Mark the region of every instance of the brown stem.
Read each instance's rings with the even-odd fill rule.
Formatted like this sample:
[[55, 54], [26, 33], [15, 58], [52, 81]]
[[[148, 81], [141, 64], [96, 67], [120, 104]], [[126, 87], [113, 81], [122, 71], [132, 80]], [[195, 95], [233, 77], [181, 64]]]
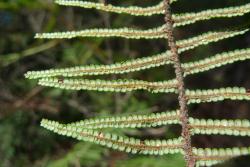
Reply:
[[171, 13], [170, 6], [170, 0], [165, 0], [164, 3], [165, 9], [165, 13], [166, 31], [168, 39], [168, 44], [171, 50], [172, 54], [172, 59], [173, 59], [176, 76], [177, 82], [178, 80], [178, 87], [179, 97], [178, 97], [180, 108], [180, 119], [182, 126], [182, 136], [184, 141], [183, 145], [183, 149], [185, 154], [185, 158], [188, 167], [194, 167], [195, 165], [195, 159], [192, 152], [191, 139], [190, 128], [188, 122], [188, 115], [187, 98], [185, 94], [184, 75], [181, 65], [178, 52], [178, 48], [173, 34], [174, 30], [173, 24], [174, 24]]

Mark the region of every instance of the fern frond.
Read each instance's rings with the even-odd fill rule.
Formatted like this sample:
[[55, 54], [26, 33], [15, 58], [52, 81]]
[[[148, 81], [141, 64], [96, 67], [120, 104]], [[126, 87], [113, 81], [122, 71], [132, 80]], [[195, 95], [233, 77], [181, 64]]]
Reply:
[[189, 103], [196, 103], [209, 102], [213, 102], [222, 101], [227, 99], [232, 100], [250, 100], [250, 94], [245, 88], [233, 87], [234, 88], [230, 87], [226, 88], [215, 89], [205, 90], [187, 90], [186, 93], [187, 97], [188, 95]]
[[[168, 44], [171, 50], [160, 54], [108, 65], [92, 65], [41, 71], [32, 71], [25, 74], [25, 78], [38, 79], [38, 84], [44, 86], [55, 87], [68, 90], [90, 90], [116, 92], [126, 92], [142, 90], [154, 93], [170, 93], [179, 94], [178, 99], [180, 108], [175, 111], [144, 115], [136, 115], [89, 119], [75, 123], [65, 124], [44, 119], [41, 122], [41, 126], [58, 134], [93, 143], [129, 153], [137, 154], [160, 155], [178, 153], [183, 154], [188, 166], [209, 166], [223, 162], [233, 157], [250, 154], [250, 147], [220, 148], [192, 148], [191, 136], [200, 134], [213, 135], [250, 136], [250, 120], [228, 120], [198, 119], [189, 117], [188, 110], [188, 104], [194, 103], [213, 102], [219, 102], [227, 99], [232, 100], [250, 100], [250, 92], [244, 88], [237, 87], [202, 90], [187, 90], [184, 80], [185, 76], [205, 71], [238, 61], [246, 60], [250, 58], [250, 48], [221, 53], [214, 56], [199, 61], [186, 63], [181, 64], [179, 57], [182, 52], [192, 49], [196, 47], [246, 33], [249, 29], [228, 30], [213, 32], [209, 32], [190, 38], [175, 42], [174, 27], [187, 25], [204, 20], [209, 20], [215, 18], [227, 18], [246, 15], [245, 14], [250, 13], [250, 3], [240, 6], [209, 10], [205, 10], [197, 13], [185, 13], [172, 15], [169, 3], [177, 0], [165, 0], [153, 6], [144, 7], [134, 6], [129, 6], [125, 7], [86, 1], [74, 0], [55, 0], [56, 4], [67, 6], [75, 6], [100, 10], [108, 12], [129, 14], [136, 16], [147, 16], [165, 14], [165, 24], [161, 26], [143, 30], [135, 28], [119, 28], [115, 29], [103, 28], [96, 28], [77, 31], [42, 33], [36, 34], [35, 38], [43, 38], [47, 39], [60, 38], [93, 37], [120, 37], [130, 39], [157, 39], [161, 38], [168, 39]], [[79, 76], [92, 75], [120, 74], [143, 70], [165, 65], [172, 64], [175, 69], [176, 79], [154, 82], [139, 80], [94, 80], [71, 78]], [[182, 136], [178, 138], [166, 140], [141, 140], [130, 137], [126, 137], [101, 131], [106, 128], [145, 128], [166, 125], [177, 124], [182, 126]]]
[[150, 57], [140, 58], [120, 63], [117, 63], [109, 65], [93, 65], [76, 67], [60, 69], [40, 71], [31, 71], [25, 74], [25, 77], [32, 79], [40, 78], [45, 77], [61, 76], [68, 77], [74, 76], [93, 75], [114, 74], [120, 74], [143, 70], [163, 65], [169, 64], [172, 62], [171, 59], [171, 54], [168, 50], [167, 52], [155, 55]]
[[204, 148], [206, 149], [200, 148], [193, 148], [193, 151], [196, 156], [197, 160], [197, 165], [200, 166], [211, 166], [217, 163], [219, 163], [227, 160], [231, 158], [239, 156], [248, 155], [250, 154], [250, 147], [236, 147], [234, 148]]
[[213, 18], [228, 18], [237, 16], [241, 16], [245, 14], [250, 12], [250, 3], [240, 6], [232, 7], [230, 7], [218, 9], [212, 9], [199, 12], [195, 13], [186, 13], [177, 15], [173, 15], [173, 18], [175, 22], [174, 26], [182, 26], [194, 23], [198, 21], [205, 20], [209, 20]]
[[[179, 110], [175, 111], [171, 111], [153, 114], [147, 115], [135, 115], [115, 117], [102, 118], [92, 119], [86, 120], [65, 125], [66, 126], [75, 127], [85, 129], [93, 129], [116, 128], [138, 128], [155, 127], [164, 125], [175, 124], [180, 124], [179, 117]], [[196, 119], [190, 117], [189, 120], [190, 127], [193, 135], [198, 134], [206, 134], [211, 135], [211, 134], [243, 136], [250, 136], [250, 121], [246, 120], [219, 120], [207, 119], [209, 120], [201, 119]]]
[[93, 129], [114, 128], [140, 128], [153, 127], [170, 124], [179, 124], [179, 111], [170, 111], [166, 112], [158, 113], [147, 115], [140, 115], [122, 116], [118, 117], [100, 118], [93, 119], [76, 122], [69, 124], [69, 126], [73, 126], [86, 129]]
[[[70, 77], [75, 76], [92, 75], [115, 74], [120, 74], [143, 70], [168, 64], [172, 63], [171, 55], [170, 51], [166, 51], [166, 52], [148, 57], [139, 58], [134, 60], [130, 60], [125, 62], [108, 65], [96, 65], [82, 66], [67, 68], [58, 69], [54, 69], [42, 71], [30, 71], [25, 74], [25, 78], [34, 79], [46, 77], [53, 77], [57, 76]], [[246, 33], [250, 29], [246, 29], [242, 30], [222, 31], [205, 33], [201, 35], [187, 39], [176, 41], [179, 48], [180, 53], [194, 48], [199, 46], [204, 45], [238, 35]], [[199, 67], [196, 69], [192, 69], [192, 71], [199, 71]], [[193, 68], [190, 63], [191, 67], [186, 68]], [[189, 66], [189, 64], [183, 66]]]
[[201, 166], [202, 167], [207, 166], [208, 167], [220, 164], [225, 162], [225, 159], [224, 161], [220, 160], [209, 160], [207, 161], [196, 161], [196, 167], [200, 167]]
[[[67, 39], [79, 37], [120, 37], [130, 39], [152, 39], [167, 38], [165, 34], [165, 25], [159, 27], [146, 30], [141, 30], [129, 28], [107, 29], [109, 28], [100, 29], [102, 28], [87, 29], [79, 31], [58, 32], [48, 33], [39, 33], [35, 35], [35, 38], [50, 39], [63, 39], [67, 38]], [[242, 30], [232, 30], [216, 32], [218, 33], [216, 35], [215, 32], [209, 32], [190, 39], [184, 40], [176, 44], [181, 48], [184, 48], [179, 50], [181, 52], [188, 50], [189, 50], [200, 45], [204, 45], [209, 43], [212, 42], [216, 42], [215, 38], [218, 40], [220, 40], [238, 35], [244, 34], [245, 32], [249, 31], [249, 29], [246, 29]], [[194, 45], [190, 45], [190, 42], [194, 43]], [[190, 46], [188, 47], [184, 46], [186, 45]]]
[[155, 82], [150, 82], [139, 80], [115, 80], [111, 81], [101, 80], [97, 80], [75, 79], [63, 79], [63, 81], [62, 82], [60, 78], [44, 78], [40, 79], [38, 84], [44, 86], [55, 87], [63, 89], [72, 90], [93, 90], [100, 91], [121, 92], [127, 92], [137, 90], [145, 90], [149, 91], [153, 93], [164, 92], [175, 92], [176, 90], [177, 84], [176, 80], [163, 81]]
[[[180, 124], [179, 119], [179, 111], [173, 111], [171, 112], [166, 112], [147, 115], [135, 115], [119, 117], [114, 117], [94, 119], [86, 120], [69, 124], [64, 126], [68, 126], [75, 127], [85, 129], [92, 129], [115, 128], [140, 128], [153, 127], [172, 124]], [[198, 134], [206, 134], [210, 135], [212, 134], [242, 136], [250, 136], [250, 121], [246, 120], [217, 120], [207, 119], [209, 120], [201, 119], [196, 119], [190, 117], [189, 120], [190, 127], [193, 135]]]
[[201, 119], [202, 120], [199, 119], [189, 118], [190, 125], [192, 129], [193, 134], [209, 134], [207, 135], [216, 134], [225, 135], [244, 136], [250, 136], [250, 121], [246, 120], [217, 120], [207, 119], [209, 120]]
[[[62, 80], [59, 78], [43, 78], [39, 80], [38, 84], [43, 86], [54, 87], [69, 90], [94, 90], [98, 91], [121, 92], [128, 92], [138, 90], [145, 90], [154, 93], [177, 93], [177, 80], [175, 79], [167, 81], [150, 82], [146, 81], [138, 80], [115, 80], [111, 81], [101, 80], [97, 80], [75, 79], [68, 79], [66, 78]], [[188, 98], [188, 104], [192, 103], [213, 102], [222, 101], [227, 99], [234, 100], [250, 100], [250, 93], [244, 88], [235, 87], [231, 88], [229, 87], [227, 88], [216, 89], [206, 90], [186, 90], [186, 94]]]
[[128, 14], [136, 16], [149, 16], [157, 14], [162, 14], [164, 11], [164, 6], [163, 2], [161, 2], [155, 6], [145, 7], [134, 6], [124, 7], [115, 6], [110, 4], [108, 5], [106, 5], [102, 3], [98, 3], [86, 1], [72, 0], [56, 0], [55, 2], [60, 5], [69, 6], [81, 7], [86, 8], [92, 8], [108, 12], [121, 13]]
[[185, 75], [193, 74], [198, 73], [222, 66], [224, 65], [233, 63], [237, 61], [242, 61], [248, 59], [250, 59], [250, 48], [247, 49], [237, 50], [229, 52], [224, 52], [220, 54], [218, 54], [213, 57], [206, 58], [206, 59], [195, 62], [187, 63], [183, 64], [183, 67]]
[[89, 29], [78, 31], [59, 32], [47, 33], [40, 33], [36, 34], [35, 38], [52, 39], [58, 39], [67, 38], [67, 39], [79, 37], [121, 37], [131, 39], [151, 39], [166, 38], [166, 36], [164, 32], [165, 25], [159, 27], [146, 30], [141, 30], [129, 28], [122, 28], [114, 29], [102, 28], [104, 29], [99, 28]]
[[248, 29], [241, 29], [237, 30], [233, 30], [217, 31], [207, 32], [197, 36], [183, 40], [177, 41], [178, 51], [179, 52], [181, 53], [185, 51], [190, 50], [199, 46], [208, 44], [213, 42], [217, 42], [224, 39], [230, 38], [235, 36], [244, 34], [250, 30]]
[[66, 126], [57, 122], [44, 119], [41, 122], [41, 126], [56, 133], [61, 135], [70, 137], [75, 138], [79, 140], [91, 142], [117, 150], [124, 151], [129, 153], [138, 154], [147, 154], [156, 155], [171, 154], [178, 153], [182, 152], [181, 148], [182, 144], [182, 140], [181, 138], [165, 140], [144, 140], [144, 141], [137, 139], [119, 136], [114, 134], [100, 132], [89, 129], [86, 129], [78, 128], [74, 126]]
[[[55, 0], [56, 3], [60, 5], [69, 6], [81, 7], [86, 8], [92, 8], [108, 12], [121, 13], [137, 16], [149, 16], [157, 14], [164, 14], [165, 9], [164, 8], [164, 3], [162, 2], [154, 6], [146, 7], [133, 6], [125, 7], [114, 6], [109, 4], [110, 5], [105, 5], [102, 3], [98, 3], [86, 1], [72, 0]], [[235, 7], [231, 7], [219, 9], [207, 10], [196, 13], [191, 13], [175, 14], [173, 15], [173, 19], [175, 23], [174, 25], [177, 26], [181, 26], [194, 23], [198, 21], [204, 20], [208, 20], [213, 18], [230, 17], [241, 16], [245, 14], [250, 12], [250, 4], [246, 4], [244, 5]]]

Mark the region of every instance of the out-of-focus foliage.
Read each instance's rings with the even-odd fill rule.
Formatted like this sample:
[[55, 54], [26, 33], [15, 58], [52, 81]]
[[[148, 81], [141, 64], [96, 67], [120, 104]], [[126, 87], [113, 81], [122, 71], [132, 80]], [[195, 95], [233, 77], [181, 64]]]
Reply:
[[122, 167], [139, 167], [137, 166], [144, 167], [163, 167], [167, 166], [170, 167], [185, 166], [185, 162], [184, 161], [183, 156], [179, 155], [167, 155], [169, 156], [153, 157], [141, 156], [135, 157], [132, 159], [120, 161], [117, 162], [117, 166]]
[[100, 147], [93, 144], [85, 143], [76, 143], [73, 148], [64, 156], [55, 161], [48, 163], [48, 167], [62, 167], [75, 166], [79, 166], [82, 164], [84, 164], [86, 166], [97, 166], [95, 165], [102, 166], [106, 166], [106, 162], [102, 160], [104, 153], [103, 149], [100, 148]]
[[[77, 39], [66, 41], [62, 40], [56, 41], [36, 40], [32, 38], [36, 32], [48, 32], [66, 30], [77, 30], [94, 27], [112, 27], [116, 28], [125, 26], [149, 28], [163, 23], [162, 17], [155, 16], [149, 19], [143, 18], [134, 18], [124, 15], [119, 16], [115, 14], [108, 15], [104, 12], [100, 13], [94, 10], [87, 10], [76, 8], [59, 7], [49, 0], [1, 0], [0, 5], [0, 130], [0, 167], [27, 166], [46, 166], [121, 167], [130, 167], [142, 166], [148, 167], [175, 166], [183, 166], [184, 160], [176, 155], [165, 157], [137, 156], [109, 150], [89, 143], [78, 143], [74, 140], [52, 134], [39, 126], [40, 118], [47, 118], [67, 123], [89, 118], [121, 114], [128, 115], [132, 113], [147, 113], [174, 109], [177, 104], [176, 96], [160, 94], [158, 95], [148, 94], [144, 92], [136, 92], [125, 94], [117, 94], [82, 91], [77, 92], [38, 87], [35, 82], [25, 80], [23, 74], [29, 70], [41, 70], [56, 67], [65, 67], [77, 65], [95, 64], [107, 64], [158, 53], [166, 49], [165, 40], [141, 41], [114, 39], [107, 40], [101, 39]], [[250, 83], [249, 73], [250, 69], [250, 62], [242, 62], [205, 73], [193, 79], [187, 78], [188, 88], [214, 88], [220, 86], [229, 86], [236, 85], [249, 87]], [[193, 112], [204, 118], [231, 118], [235, 119], [250, 118], [249, 109], [249, 104], [244, 102], [230, 103], [225, 102], [212, 105], [208, 104], [190, 106]], [[224, 51], [226, 47], [232, 50], [239, 48], [245, 48], [250, 46], [250, 33], [244, 36], [238, 37], [190, 51], [183, 56], [183, 60], [197, 60]], [[193, 36], [196, 31], [205, 32], [210, 29], [216, 30], [226, 28], [233, 23], [238, 26], [249, 21], [249, 14], [244, 17], [232, 19], [219, 19], [183, 28], [179, 28], [176, 35], [180, 38]], [[248, 2], [248, 0], [236, 1], [223, 0], [219, 1], [204, 0], [199, 2], [194, 0], [181, 0], [174, 5], [175, 12], [199, 11], [203, 9], [234, 5], [240, 5]], [[233, 138], [200, 136], [193, 139], [194, 146], [207, 147], [219, 147], [222, 142], [224, 147], [231, 146], [249, 146], [250, 140], [246, 138]], [[139, 138], [166, 138], [179, 136], [181, 130], [177, 127], [171, 132], [167, 126], [155, 129], [142, 129], [134, 131], [123, 130], [125, 134]], [[174, 76], [173, 69], [166, 67], [161, 67], [156, 69], [133, 74], [133, 78], [141, 79], [152, 81], [167, 79]], [[112, 0], [111, 3], [128, 5], [133, 4], [145, 6], [155, 4], [155, 1], [141, 1], [131, 0], [120, 2]], [[229, 162], [224, 166], [243, 166], [249, 163], [249, 157], [243, 157]], [[119, 78], [119, 76], [113, 76], [108, 79]], [[126, 78], [132, 78], [129, 74]]]

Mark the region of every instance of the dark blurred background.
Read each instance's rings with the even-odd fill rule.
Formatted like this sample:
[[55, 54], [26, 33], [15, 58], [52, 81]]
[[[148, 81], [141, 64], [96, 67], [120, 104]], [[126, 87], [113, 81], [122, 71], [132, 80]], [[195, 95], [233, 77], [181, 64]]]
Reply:
[[[33, 38], [35, 33], [71, 30], [78, 30], [96, 27], [125, 27], [148, 28], [162, 25], [164, 21], [162, 16], [142, 17], [135, 17], [127, 15], [110, 14], [93, 10], [58, 6], [50, 0], [0, 0], [0, 167], [43, 166], [62, 167], [167, 167], [184, 166], [184, 160], [180, 155], [158, 156], [150, 156], [132, 155], [108, 149], [89, 143], [81, 142], [54, 134], [40, 127], [39, 123], [42, 118], [47, 118], [67, 123], [94, 117], [99, 117], [112, 115], [150, 113], [176, 109], [178, 105], [177, 96], [164, 94], [152, 94], [141, 91], [123, 94], [105, 93], [86, 91], [68, 91], [37, 86], [36, 81], [24, 79], [24, 73], [30, 70], [42, 70], [52, 68], [91, 64], [109, 64], [139, 57], [149, 56], [167, 50], [167, 44], [165, 40], [128, 40], [117, 38], [106, 39], [96, 38], [83, 38], [68, 40], [37, 40]], [[250, 61], [236, 63], [186, 78], [187, 87], [191, 89], [197, 88], [216, 88], [232, 86], [238, 86], [250, 88]], [[189, 106], [191, 116], [199, 118], [210, 118], [250, 119], [250, 102], [226, 101], [224, 102], [194, 105]], [[186, 52], [181, 57], [183, 62], [197, 60], [225, 51], [250, 47], [250, 33], [205, 46]], [[176, 29], [176, 35], [178, 39], [188, 38], [208, 31], [217, 30], [244, 25], [250, 22], [250, 13], [242, 17], [238, 17], [227, 19], [213, 19], [209, 21], [202, 21], [195, 24]], [[247, 4], [249, 0], [236, 1], [232, 0], [204, 0], [200, 1], [194, 0], [179, 0], [173, 6], [174, 13], [201, 11], [202, 10]], [[208, 136], [195, 136], [192, 141], [195, 147], [219, 147], [250, 146], [250, 139], [246, 137]], [[179, 137], [181, 130], [179, 126], [165, 126], [154, 129], [123, 130], [116, 132], [143, 139], [157, 139]], [[174, 71], [172, 67], [166, 66], [131, 74], [101, 77], [106, 79], [125, 78], [143, 79], [148, 81], [165, 80], [174, 78]], [[111, 0], [110, 3], [120, 5], [136, 5], [147, 6], [159, 3], [153, 0], [138, 1], [134, 0], [119, 1]], [[219, 166], [250, 166], [250, 156], [236, 158]]]

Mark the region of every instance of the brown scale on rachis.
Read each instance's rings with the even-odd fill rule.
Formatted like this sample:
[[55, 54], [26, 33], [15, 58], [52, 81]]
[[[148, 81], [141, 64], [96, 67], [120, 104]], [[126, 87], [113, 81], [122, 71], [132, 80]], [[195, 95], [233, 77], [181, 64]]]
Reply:
[[58, 77], [58, 83], [63, 84], [64, 82], [64, 78], [62, 77]]
[[108, 5], [108, 0], [102, 0], [104, 5]]

